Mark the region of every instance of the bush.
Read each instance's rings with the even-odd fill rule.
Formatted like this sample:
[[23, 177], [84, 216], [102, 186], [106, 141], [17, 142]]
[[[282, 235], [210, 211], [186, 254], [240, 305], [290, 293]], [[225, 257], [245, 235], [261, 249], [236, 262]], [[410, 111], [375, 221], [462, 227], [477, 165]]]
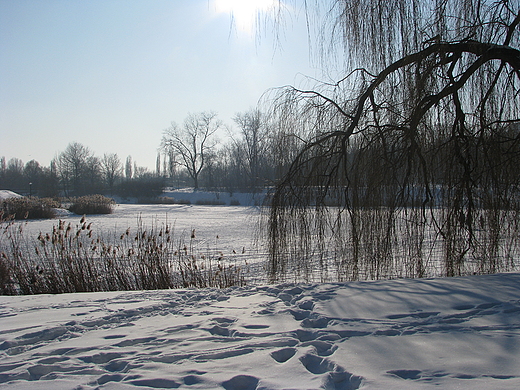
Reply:
[[176, 204], [176, 199], [175, 199], [171, 197], [160, 197], [156, 198], [154, 203], [159, 204]]
[[50, 198], [24, 197], [20, 198], [9, 198], [4, 200], [0, 203], [3, 214], [6, 218], [10, 216], [14, 219], [27, 219], [50, 218], [56, 218], [55, 208], [60, 208], [60, 203]]
[[82, 215], [91, 214], [112, 214], [115, 203], [113, 199], [106, 197], [102, 195], [88, 195], [72, 199], [71, 205], [68, 208], [68, 210], [76, 214]]

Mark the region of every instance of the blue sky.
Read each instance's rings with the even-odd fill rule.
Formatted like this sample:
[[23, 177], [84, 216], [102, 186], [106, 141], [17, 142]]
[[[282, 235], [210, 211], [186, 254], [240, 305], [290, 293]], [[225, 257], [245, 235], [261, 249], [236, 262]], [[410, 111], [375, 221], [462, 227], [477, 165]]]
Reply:
[[[281, 46], [276, 45], [268, 28], [259, 36], [242, 27], [253, 25], [250, 21], [239, 20], [241, 14], [236, 11], [236, 26], [231, 26], [231, 8], [224, 8], [211, 0], [0, 0], [0, 156], [21, 158], [24, 162], [34, 159], [47, 167], [53, 157], [73, 141], [82, 143], [100, 156], [107, 152], [118, 153], [122, 161], [129, 155], [140, 165], [153, 169], [163, 130], [173, 121], [181, 123], [189, 112], [216, 111], [226, 124], [231, 125], [233, 115], [255, 106], [262, 93], [269, 88], [288, 84], [301, 85], [305, 80], [302, 75], [317, 77], [318, 71], [312, 66], [303, 11], [293, 8], [281, 35]], [[292, 1], [290, 7], [298, 7], [299, 1]]]

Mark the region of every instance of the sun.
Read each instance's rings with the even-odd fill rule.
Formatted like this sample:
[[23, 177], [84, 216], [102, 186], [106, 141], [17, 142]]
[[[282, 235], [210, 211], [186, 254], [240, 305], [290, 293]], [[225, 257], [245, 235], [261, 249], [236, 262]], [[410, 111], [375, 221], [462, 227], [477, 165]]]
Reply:
[[258, 16], [273, 9], [280, 0], [215, 0], [215, 4], [217, 13], [227, 13], [231, 16], [233, 25], [240, 31], [252, 33], [255, 28]]

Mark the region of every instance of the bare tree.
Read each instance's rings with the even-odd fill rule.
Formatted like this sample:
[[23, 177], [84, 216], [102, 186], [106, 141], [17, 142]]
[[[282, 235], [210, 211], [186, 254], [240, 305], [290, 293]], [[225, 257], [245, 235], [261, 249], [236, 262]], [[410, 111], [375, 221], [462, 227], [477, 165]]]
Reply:
[[[338, 82], [307, 90], [289, 87], [282, 90], [275, 102], [275, 111], [289, 113], [312, 129], [305, 144], [274, 192], [269, 217], [270, 271], [273, 279], [280, 277], [290, 268], [306, 279], [316, 271], [324, 279], [332, 269], [338, 279], [376, 278], [402, 276], [425, 276], [435, 273], [449, 276], [512, 269], [515, 265], [513, 253], [519, 246], [516, 219], [520, 209], [518, 202], [520, 149], [519, 113], [520, 61], [518, 26], [520, 22], [520, 2], [503, 0], [491, 2], [460, 0], [432, 1], [400, 1], [364, 0], [350, 2], [330, 1], [321, 32], [331, 45], [321, 42], [323, 53], [336, 53], [339, 46], [353, 70]], [[440, 253], [440, 268], [433, 267], [432, 252]], [[410, 240], [401, 245], [402, 237]]]
[[127, 156], [125, 164], [125, 176], [127, 180], [131, 179], [133, 176], [133, 171], [132, 158], [131, 156]]
[[105, 182], [109, 189], [111, 193], [113, 192], [114, 184], [118, 177], [122, 176], [123, 169], [121, 161], [116, 153], [105, 153], [101, 161], [101, 171]]
[[24, 171], [24, 165], [22, 160], [17, 158], [11, 158], [5, 164], [5, 157], [2, 164], [4, 164], [0, 178], [1, 179], [0, 186], [5, 189], [10, 189], [16, 191], [24, 191], [28, 186], [28, 182], [24, 179], [23, 175]]
[[153, 177], [157, 175], [152, 172], [146, 167], [142, 166], [138, 166], [137, 161], [134, 161], [134, 167], [133, 172], [134, 170], [133, 178], [136, 179], [140, 179]]
[[101, 169], [102, 165], [100, 159], [96, 156], [88, 156], [85, 167], [85, 180], [86, 184], [83, 190], [83, 193], [98, 193], [102, 191], [103, 185], [103, 181]]
[[193, 179], [195, 189], [199, 189], [199, 176], [207, 161], [207, 156], [215, 146], [214, 137], [215, 132], [222, 126], [222, 122], [217, 119], [217, 114], [213, 112], [203, 112], [195, 114], [189, 114], [185, 120], [183, 127], [179, 127], [174, 121], [171, 126], [164, 131], [161, 146], [170, 156], [173, 154], [178, 156], [179, 164], [187, 169], [189, 176]]
[[261, 183], [260, 173], [266, 153], [265, 154], [268, 143], [268, 130], [261, 112], [257, 109], [252, 109], [246, 112], [237, 113], [233, 119], [240, 129], [241, 139], [233, 140], [240, 153], [244, 155], [245, 169], [249, 178], [249, 183], [248, 187], [255, 191]]
[[[167, 166], [167, 175], [171, 178], [175, 177], [177, 162], [175, 158], [175, 152], [171, 149], [167, 154], [167, 161], [168, 159]], [[166, 163], [165, 166], [166, 168]]]
[[0, 179], [3, 179], [5, 175], [5, 173], [7, 169], [6, 159], [5, 156], [1, 156], [3, 157], [0, 157]]
[[99, 166], [92, 151], [88, 147], [76, 142], [69, 144], [65, 150], [58, 155], [56, 162], [57, 172], [64, 190], [68, 195], [71, 190], [74, 195], [82, 194], [87, 192], [89, 181], [99, 173]]
[[156, 174], [157, 176], [161, 176], [162, 175], [161, 168], [161, 156], [160, 152], [157, 153], [156, 162]]

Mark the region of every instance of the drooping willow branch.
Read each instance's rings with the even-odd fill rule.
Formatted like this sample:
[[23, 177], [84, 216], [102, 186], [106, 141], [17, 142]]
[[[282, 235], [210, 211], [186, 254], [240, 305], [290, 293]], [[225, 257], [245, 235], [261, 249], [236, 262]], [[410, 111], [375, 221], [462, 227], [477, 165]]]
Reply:
[[[518, 122], [518, 96], [515, 91], [520, 80], [520, 50], [506, 45], [465, 40], [458, 42], [434, 42], [422, 50], [404, 57], [388, 66], [372, 79], [350, 107], [317, 91], [300, 90], [291, 88], [289, 93], [299, 95], [303, 105], [307, 103], [319, 111], [318, 117], [323, 117], [325, 110], [340, 123], [341, 129], [320, 132], [302, 148], [273, 194], [269, 218], [269, 229], [271, 276], [277, 275], [279, 265], [285, 270], [290, 236], [297, 233], [301, 242], [308, 240], [309, 222], [294, 223], [294, 219], [318, 218], [327, 207], [326, 202], [334, 198], [350, 211], [364, 202], [358, 198], [370, 198], [368, 191], [381, 191], [386, 193], [378, 198], [388, 201], [388, 188], [395, 186], [401, 198], [393, 198], [392, 207], [404, 207], [410, 193], [423, 191], [423, 205], [439, 198], [438, 189], [445, 185], [450, 196], [445, 199], [455, 210], [446, 214], [450, 219], [435, 225], [445, 240], [454, 234], [449, 224], [458, 224], [458, 232], [468, 231], [472, 240], [475, 220], [471, 215], [475, 205], [474, 195], [481, 190], [479, 182], [488, 170], [495, 176], [510, 175], [491, 167], [490, 161], [481, 162], [479, 156], [486, 156], [488, 148], [495, 148], [493, 134], [486, 136], [483, 152], [475, 148], [474, 134], [480, 134], [481, 142], [486, 130], [507, 130], [509, 124]], [[509, 107], [501, 106], [493, 109], [492, 121], [486, 124], [484, 111], [499, 84], [512, 99]], [[384, 162], [374, 164], [393, 171], [374, 180], [356, 169], [369, 169], [362, 154], [375, 156]], [[480, 103], [472, 110], [467, 96], [472, 93], [481, 95]], [[488, 85], [480, 78], [483, 71], [496, 73], [492, 81]], [[454, 172], [437, 172], [454, 158]], [[448, 128], [449, 117], [453, 117], [451, 134], [443, 130], [434, 133], [435, 127]], [[406, 85], [414, 96], [402, 93], [392, 97], [392, 91], [405, 89]], [[432, 165], [440, 154], [447, 159], [438, 166]], [[518, 144], [514, 142], [506, 147], [516, 152]], [[462, 259], [470, 250], [466, 248], [457, 255]], [[505, 68], [514, 76], [507, 78], [502, 77]], [[360, 136], [365, 143], [356, 149], [355, 145]], [[479, 124], [467, 118], [479, 115]], [[505, 42], [510, 42], [513, 32], [508, 32]], [[343, 191], [343, 198], [338, 200], [338, 191]], [[448, 274], [458, 268], [451, 265]], [[314, 207], [313, 213], [307, 212], [309, 206]], [[509, 164], [500, 158], [500, 165]], [[338, 226], [331, 234], [338, 235]], [[313, 219], [316, 226], [323, 222]], [[430, 141], [424, 139], [433, 132]], [[518, 16], [512, 26], [518, 25]], [[478, 165], [489, 164], [484, 169]], [[309, 103], [322, 100], [321, 104]], [[354, 202], [354, 192], [358, 200]]]

